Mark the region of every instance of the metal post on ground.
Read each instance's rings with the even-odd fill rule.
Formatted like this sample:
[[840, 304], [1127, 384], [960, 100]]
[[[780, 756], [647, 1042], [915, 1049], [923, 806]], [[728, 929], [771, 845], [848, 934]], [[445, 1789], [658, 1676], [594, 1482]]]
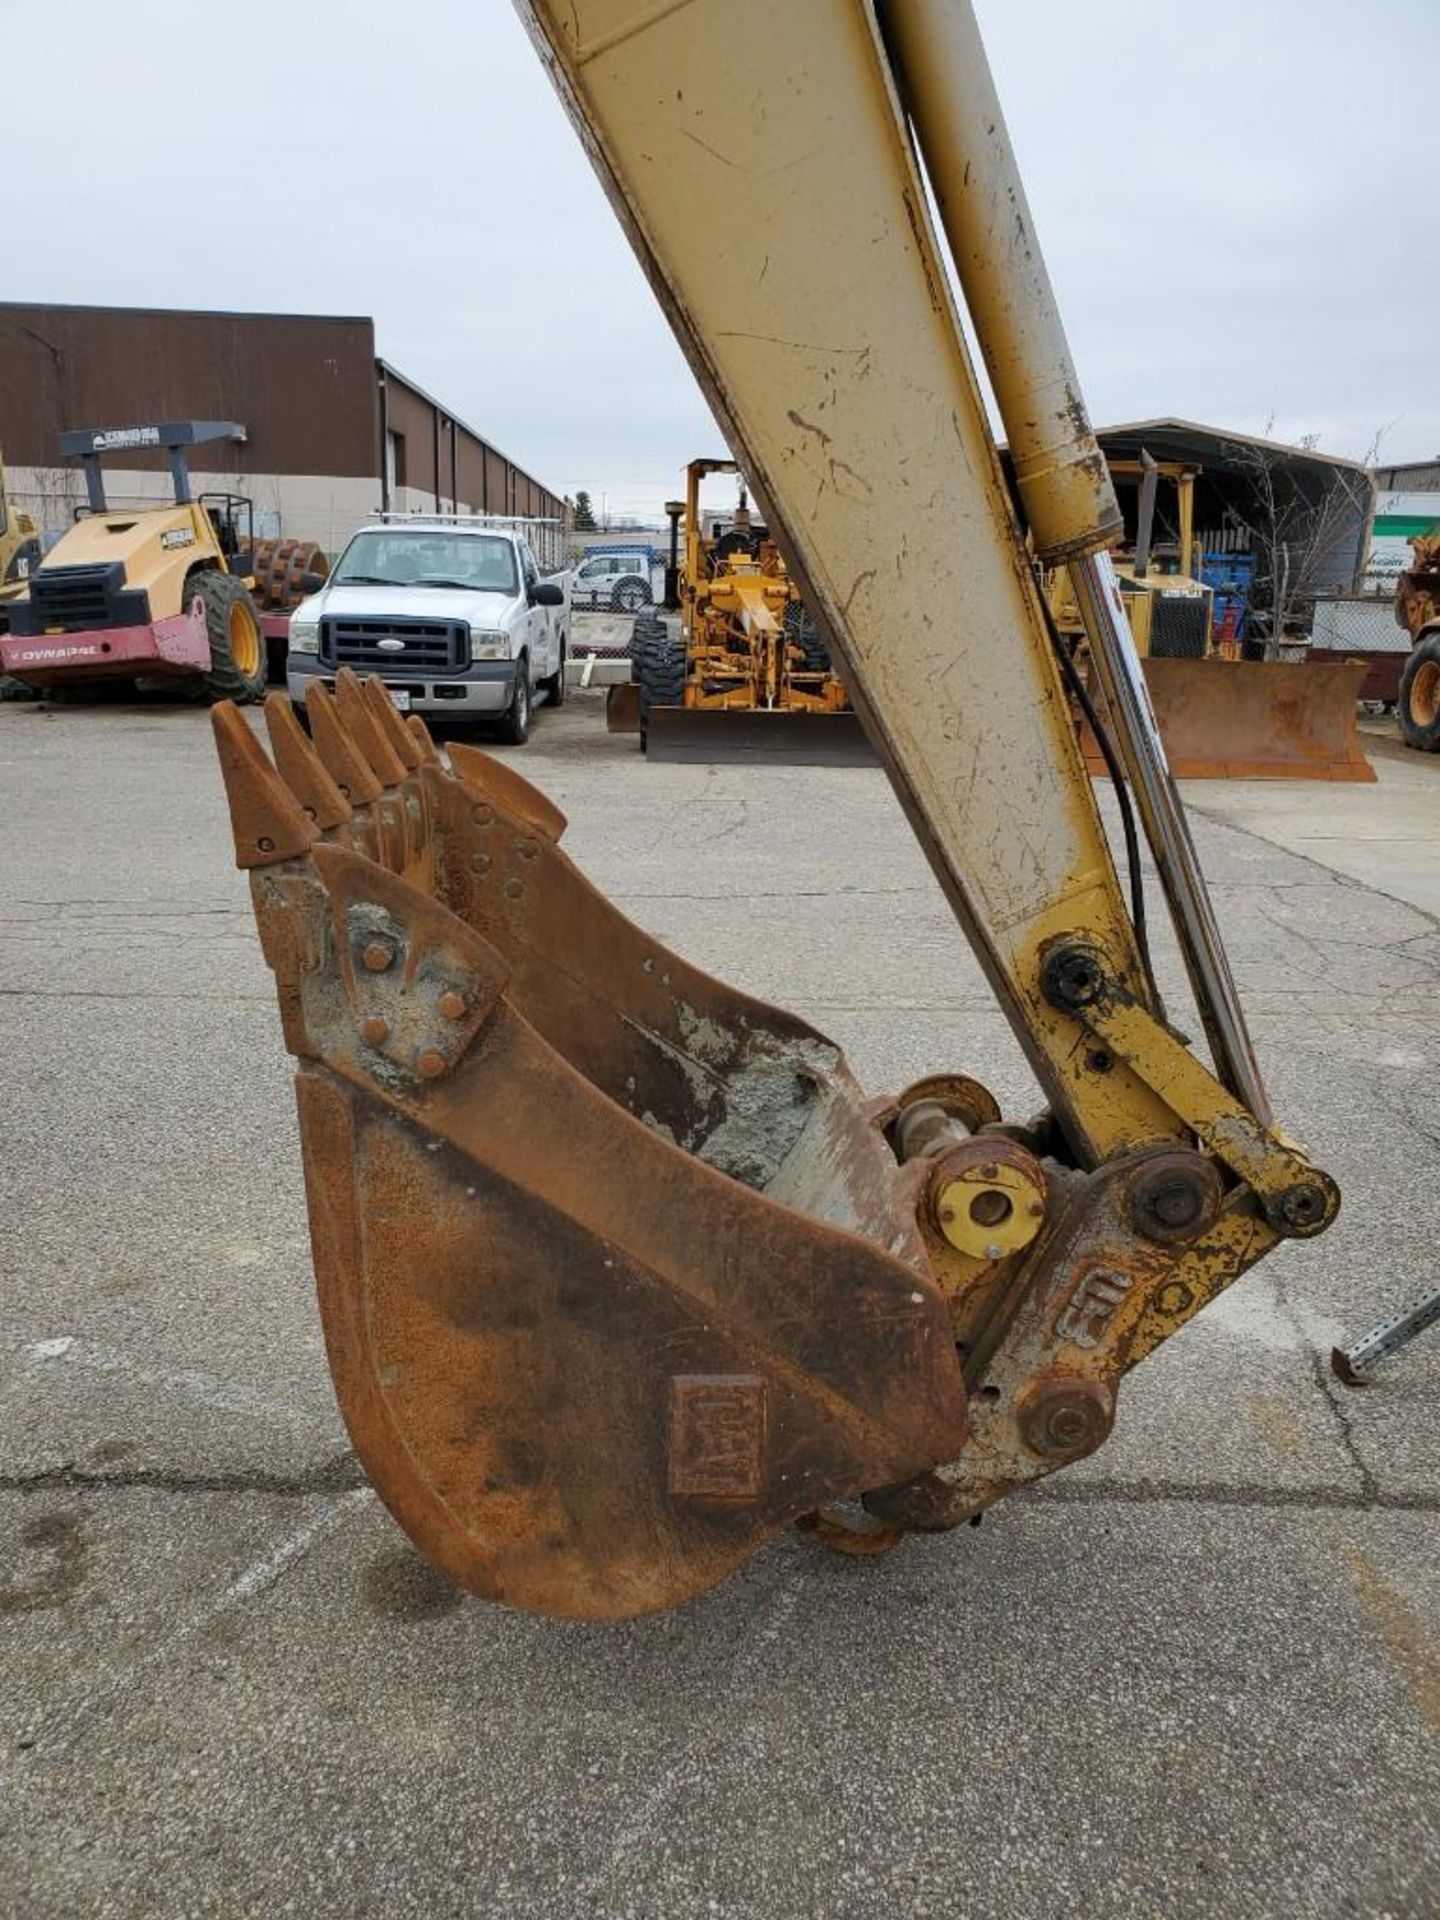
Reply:
[[1345, 1385], [1356, 1386], [1366, 1384], [1366, 1376], [1378, 1362], [1394, 1354], [1428, 1328], [1440, 1321], [1440, 1287], [1413, 1302], [1400, 1312], [1381, 1321], [1351, 1345], [1332, 1349], [1331, 1362], [1334, 1373]]

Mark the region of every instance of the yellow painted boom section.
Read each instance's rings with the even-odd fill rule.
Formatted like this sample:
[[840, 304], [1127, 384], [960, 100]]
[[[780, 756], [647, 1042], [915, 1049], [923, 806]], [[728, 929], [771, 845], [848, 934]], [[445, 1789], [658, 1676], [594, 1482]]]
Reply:
[[1134, 995], [1150, 998], [1099, 816], [1083, 769], [1034, 574], [1013, 515], [870, 4], [851, 0], [518, 0], [656, 289], [820, 624], [911, 820], [1080, 1160], [1185, 1132], [1171, 1111], [1123, 1065], [1102, 1078], [1084, 1068], [1084, 1034], [1039, 994], [1042, 946], [1063, 934], [1097, 943]]

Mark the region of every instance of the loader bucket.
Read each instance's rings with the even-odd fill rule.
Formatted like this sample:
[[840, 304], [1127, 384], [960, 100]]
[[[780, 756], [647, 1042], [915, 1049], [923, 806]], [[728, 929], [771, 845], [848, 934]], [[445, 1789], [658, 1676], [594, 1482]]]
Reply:
[[214, 724], [235, 836], [294, 1056], [313, 1255], [329, 1363], [354, 1448], [381, 1497], [423, 1553], [459, 1583], [491, 1599], [567, 1617], [627, 1616], [674, 1604], [718, 1581], [775, 1531], [833, 1502], [905, 1481], [958, 1454], [966, 1434], [965, 1395], [948, 1315], [917, 1220], [923, 1169], [902, 1162], [835, 1045], [799, 1020], [713, 981], [629, 922], [590, 885], [560, 847], [564, 816], [505, 764], [456, 744], [443, 760], [418, 721], [401, 722], [379, 686], [341, 672], [334, 698], [312, 685], [308, 738], [281, 695], [266, 704], [273, 760], [234, 706], [217, 707]]
[[654, 708], [649, 716], [645, 751], [651, 760], [716, 764], [783, 764], [829, 766], [870, 766], [879, 764], [854, 711], [818, 712], [795, 708], [772, 709], [675, 706]]
[[[1357, 703], [1367, 671], [1365, 664], [1349, 661], [1260, 662], [1152, 657], [1144, 662], [1147, 683], [1172, 772], [1179, 778], [1288, 779], [1373, 782], [1376, 777], [1361, 747], [1356, 724]], [[1083, 742], [1090, 772], [1106, 771], [1094, 741], [1085, 730]]]

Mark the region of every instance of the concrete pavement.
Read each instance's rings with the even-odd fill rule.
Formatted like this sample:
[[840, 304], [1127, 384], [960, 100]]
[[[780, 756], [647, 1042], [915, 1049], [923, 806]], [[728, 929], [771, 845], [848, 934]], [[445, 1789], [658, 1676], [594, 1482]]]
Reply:
[[[1196, 785], [1197, 835], [1280, 1112], [1343, 1184], [1343, 1217], [1321, 1242], [1282, 1250], [1131, 1378], [1107, 1449], [956, 1537], [910, 1543], [881, 1563], [840, 1562], [789, 1536], [683, 1612], [626, 1627], [565, 1627], [495, 1611], [456, 1593], [418, 1561], [359, 1478], [332, 1402], [315, 1320], [287, 1062], [241, 879], [234, 873], [204, 714], [153, 701], [124, 707], [0, 707], [0, 1025], [12, 1092], [0, 1123], [0, 1914], [17, 1916], [284, 1913], [794, 1917], [894, 1916], [1430, 1916], [1440, 1910], [1440, 1340], [1428, 1335], [1357, 1395], [1328, 1379], [1328, 1346], [1435, 1281], [1430, 1197], [1440, 1173], [1435, 1006], [1440, 930], [1424, 836], [1440, 766], [1380, 763], [1372, 789]], [[516, 762], [569, 812], [571, 852], [638, 919], [705, 966], [833, 1032], [877, 1091], [946, 1065], [975, 1073], [1021, 1114], [1035, 1089], [878, 772], [646, 766], [589, 694], [547, 715]], [[1397, 819], [1415, 850], [1387, 866]]]

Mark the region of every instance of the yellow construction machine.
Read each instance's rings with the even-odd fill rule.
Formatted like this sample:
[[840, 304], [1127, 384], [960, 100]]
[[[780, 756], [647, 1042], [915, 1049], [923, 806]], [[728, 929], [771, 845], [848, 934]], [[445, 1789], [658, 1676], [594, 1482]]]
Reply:
[[653, 759], [706, 761], [759, 758], [814, 764], [848, 764], [873, 758], [822, 640], [769, 530], [752, 516], [744, 483], [729, 525], [705, 531], [700, 489], [708, 476], [741, 474], [733, 459], [694, 459], [687, 468], [678, 588], [682, 631], [673, 634], [659, 616], [640, 617], [631, 647], [641, 745]]
[[1423, 752], [1440, 752], [1440, 537], [1428, 536], [1412, 539], [1412, 563], [1396, 583], [1395, 620], [1410, 633], [1413, 648], [1401, 674], [1396, 710], [1401, 737], [1407, 746]]
[[[61, 456], [82, 462], [88, 506], [47, 555], [30, 570], [23, 591], [8, 604], [8, 634], [0, 637], [0, 668], [39, 691], [100, 680], [131, 679], [172, 683], [212, 699], [255, 701], [264, 695], [267, 673], [267, 619], [253, 593], [257, 556], [252, 503], [244, 494], [191, 491], [187, 450], [220, 439], [244, 441], [245, 429], [234, 423], [186, 421], [62, 433]], [[111, 507], [106, 498], [101, 461], [108, 455], [138, 451], [168, 453], [174, 500], [158, 505]], [[320, 580], [318, 572], [298, 575], [293, 598]], [[288, 547], [283, 576], [288, 583], [294, 554]], [[275, 566], [272, 550], [264, 586], [271, 587]]]
[[[621, 0], [527, 0], [522, 12], [857, 706], [916, 835], [1032, 1066], [1046, 1110], [1008, 1122], [984, 1085], [949, 1063], [897, 1093], [867, 1097], [834, 1043], [804, 1021], [720, 984], [618, 913], [563, 850], [564, 815], [506, 762], [456, 743], [444, 753], [369, 680], [310, 688], [308, 736], [279, 695], [267, 702], [271, 753], [233, 707], [214, 715], [232, 822], [296, 1070], [311, 1233], [329, 1363], [357, 1455], [400, 1526], [449, 1577], [493, 1600], [554, 1615], [614, 1618], [672, 1606], [714, 1585], [788, 1524], [863, 1553], [952, 1528], [1102, 1447], [1123, 1404], [1126, 1375], [1276, 1246], [1324, 1231], [1340, 1204], [1336, 1186], [1275, 1120], [1151, 708], [1109, 552], [1121, 518], [1075, 374], [971, 8], [964, 0], [708, 0], [640, 8]], [[1030, 555], [1070, 569], [1126, 812], [1148, 836], [1209, 1053], [1191, 1050], [1187, 1012], [1163, 1004], [1146, 942], [1137, 830], [1127, 835], [1128, 890], [1117, 871], [1070, 717], [1076, 668], [1050, 622]], [[945, 258], [947, 248], [1009, 437], [1020, 511], [1008, 494]], [[736, 271], [767, 255], [785, 271]]]
[[6, 630], [8, 603], [20, 596], [31, 569], [39, 563], [41, 551], [38, 527], [30, 515], [20, 510], [9, 493], [3, 459], [0, 457], [0, 635]]
[[[1112, 459], [1107, 464], [1117, 491], [1138, 490], [1132, 514], [1133, 539], [1118, 541], [1112, 555], [1114, 572], [1172, 770], [1178, 777], [1293, 778], [1374, 781], [1356, 729], [1357, 703], [1365, 669], [1343, 658], [1326, 661], [1246, 661], [1235, 643], [1221, 643], [1214, 632], [1214, 593], [1201, 578], [1202, 557], [1194, 533], [1194, 488], [1202, 469], [1186, 463], [1157, 461], [1143, 451], [1138, 460]], [[1053, 618], [1085, 673], [1084, 625], [1068, 571], [1062, 565], [1047, 575], [1047, 595]], [[1100, 740], [1082, 711], [1078, 714], [1087, 764], [1093, 772], [1108, 771]], [[1162, 482], [1169, 497], [1169, 512], [1159, 513]]]

